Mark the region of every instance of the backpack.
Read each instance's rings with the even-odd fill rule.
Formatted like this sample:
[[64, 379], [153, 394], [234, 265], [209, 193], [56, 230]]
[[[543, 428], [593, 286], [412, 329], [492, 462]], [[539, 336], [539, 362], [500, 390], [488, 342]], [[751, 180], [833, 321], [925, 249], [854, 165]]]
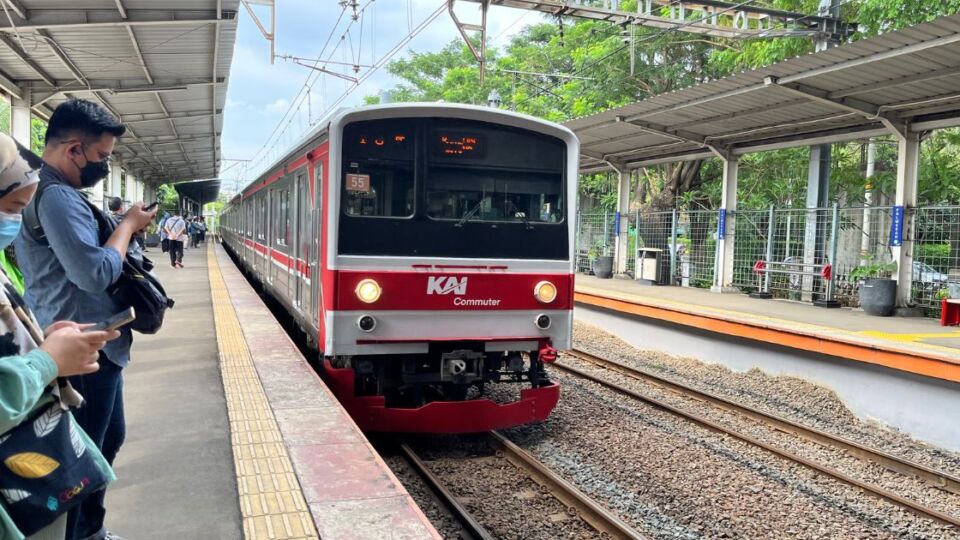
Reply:
[[[163, 286], [150, 272], [154, 265], [146, 256], [133, 257], [129, 256], [123, 258], [121, 276], [106, 291], [118, 306], [133, 307], [136, 315], [135, 320], [129, 324], [131, 329], [143, 334], [154, 334], [161, 328], [166, 310], [173, 307], [175, 302], [167, 296]], [[49, 246], [38, 215], [39, 202], [46, 189], [61, 182], [51, 179], [41, 180], [33, 201], [23, 210], [23, 233], [40, 245]], [[84, 201], [93, 213], [98, 229], [98, 240], [101, 247], [105, 244], [116, 228], [115, 222], [100, 209], [83, 196]]]

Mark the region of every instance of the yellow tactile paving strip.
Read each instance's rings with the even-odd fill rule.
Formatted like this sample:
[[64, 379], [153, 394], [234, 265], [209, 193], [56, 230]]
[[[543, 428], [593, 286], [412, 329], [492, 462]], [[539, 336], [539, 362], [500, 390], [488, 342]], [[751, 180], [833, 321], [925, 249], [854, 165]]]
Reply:
[[249, 540], [274, 539], [315, 539], [319, 538], [306, 502], [295, 474], [275, 418], [257, 374], [238, 319], [226, 287], [211, 243], [208, 252], [209, 274], [221, 373], [227, 405], [239, 499], [245, 538]]

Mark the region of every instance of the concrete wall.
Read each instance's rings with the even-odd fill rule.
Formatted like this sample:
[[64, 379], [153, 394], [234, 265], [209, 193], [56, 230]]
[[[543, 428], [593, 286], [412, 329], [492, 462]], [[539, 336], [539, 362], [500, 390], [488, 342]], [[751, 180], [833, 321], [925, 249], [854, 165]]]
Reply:
[[831, 389], [854, 414], [886, 424], [914, 437], [954, 451], [960, 451], [960, 425], [956, 415], [960, 408], [960, 384], [919, 376], [869, 364], [733, 338], [720, 337], [716, 334], [592, 308], [576, 306], [575, 320], [602, 328], [640, 349], [659, 351], [673, 355], [695, 358], [708, 363], [720, 364], [740, 373], [756, 367], [768, 374], [798, 377]]

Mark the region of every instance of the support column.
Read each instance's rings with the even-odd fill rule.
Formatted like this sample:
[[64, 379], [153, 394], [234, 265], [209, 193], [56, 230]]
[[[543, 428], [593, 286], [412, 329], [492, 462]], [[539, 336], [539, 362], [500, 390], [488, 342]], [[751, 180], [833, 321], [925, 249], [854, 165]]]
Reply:
[[[832, 145], [825, 144], [811, 147], [810, 152], [808, 182], [806, 228], [805, 226], [803, 260], [804, 264], [815, 264], [823, 261], [823, 251], [826, 241], [825, 230], [821, 230], [817, 212], [813, 208], [825, 208], [829, 206], [829, 188], [832, 151]], [[818, 12], [819, 16], [840, 17], [840, 0], [819, 0]], [[810, 302], [815, 299], [814, 291], [815, 281], [812, 276], [801, 276], [801, 300]], [[824, 51], [836, 44], [830, 40], [828, 36], [824, 36], [814, 44], [816, 52]]]
[[723, 227], [718, 226], [717, 248], [714, 272], [714, 285], [710, 288], [714, 292], [728, 293], [741, 291], [733, 285], [735, 237], [735, 214], [737, 207], [737, 190], [739, 167], [739, 161], [736, 157], [724, 160], [722, 187], [721, 214], [725, 215]]
[[[821, 226], [817, 209], [829, 207], [829, 192], [831, 161], [831, 144], [810, 147], [810, 153], [806, 204], [807, 212], [805, 222], [803, 258], [804, 264], [812, 265], [822, 262], [826, 235], [826, 231]], [[813, 276], [802, 276], [801, 282], [802, 300], [809, 302], [814, 300], [814, 290], [815, 282]]]
[[99, 182], [92, 187], [82, 190], [88, 193], [90, 197], [89, 200], [94, 204], [103, 210], [107, 210], [107, 201], [104, 192], [104, 182]]
[[615, 248], [616, 274], [626, 274], [628, 258], [632, 255], [628, 252], [629, 228], [629, 224], [628, 220], [630, 212], [630, 171], [626, 169], [618, 169], [617, 210], [619, 217], [619, 227], [616, 233]]
[[913, 233], [914, 217], [913, 211], [917, 203], [917, 192], [920, 146], [920, 138], [918, 133], [909, 132], [899, 137], [897, 178], [895, 198], [895, 206], [902, 206], [904, 211], [902, 224], [901, 245], [892, 247], [893, 260], [899, 264], [895, 277], [898, 283], [897, 290], [897, 307], [905, 307], [911, 302], [912, 294]]
[[29, 92], [24, 91], [24, 99], [11, 98], [11, 136], [18, 142], [27, 148], [31, 148], [31, 121], [32, 117], [31, 110], [31, 104]]
[[105, 192], [110, 196], [114, 196], [119, 197], [121, 194], [121, 189], [122, 167], [119, 163], [115, 166], [111, 166], [110, 174], [106, 180]]
[[127, 173], [125, 176], [125, 181], [126, 185], [124, 189], [124, 205], [128, 206], [137, 200], [136, 197], [136, 180], [132, 174]]

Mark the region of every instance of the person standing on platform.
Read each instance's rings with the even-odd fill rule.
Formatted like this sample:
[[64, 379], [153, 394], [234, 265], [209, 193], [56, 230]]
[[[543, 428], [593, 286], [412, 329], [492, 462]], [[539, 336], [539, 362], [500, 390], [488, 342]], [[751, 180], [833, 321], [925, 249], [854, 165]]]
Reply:
[[118, 197], [113, 197], [109, 201], [108, 206], [109, 214], [118, 224], [123, 218], [122, 204], [122, 200]]
[[184, 245], [182, 239], [185, 234], [186, 228], [186, 224], [184, 220], [180, 215], [179, 209], [174, 211], [174, 215], [165, 220], [164, 227], [167, 237], [169, 246], [168, 248], [170, 256], [171, 266], [175, 268], [179, 267], [183, 267], [182, 262]]
[[159, 236], [161, 244], [161, 249], [164, 253], [168, 252], [169, 248], [169, 239], [166, 232], [165, 227], [166, 222], [170, 217], [169, 212], [164, 212], [163, 216], [159, 222], [158, 227]]
[[[140, 202], [131, 206], [115, 229], [101, 246], [98, 222], [80, 189], [94, 186], [109, 174], [109, 161], [118, 140], [125, 132], [124, 126], [103, 107], [88, 100], [72, 99], [56, 107], [48, 122], [38, 194], [24, 213], [24, 229], [16, 240], [15, 248], [26, 282], [26, 301], [44, 327], [58, 320], [97, 322], [107, 320], [121, 310], [106, 289], [119, 280], [132, 237], [152, 221], [155, 212], [145, 212]], [[106, 344], [100, 353], [100, 369], [95, 373], [70, 378], [71, 383], [86, 399], [85, 406], [77, 411], [76, 420], [112, 464], [125, 438], [122, 370], [130, 362], [131, 330], [123, 328], [118, 338]], [[89, 497], [69, 514], [67, 539], [119, 539], [105, 529], [105, 491]]]

